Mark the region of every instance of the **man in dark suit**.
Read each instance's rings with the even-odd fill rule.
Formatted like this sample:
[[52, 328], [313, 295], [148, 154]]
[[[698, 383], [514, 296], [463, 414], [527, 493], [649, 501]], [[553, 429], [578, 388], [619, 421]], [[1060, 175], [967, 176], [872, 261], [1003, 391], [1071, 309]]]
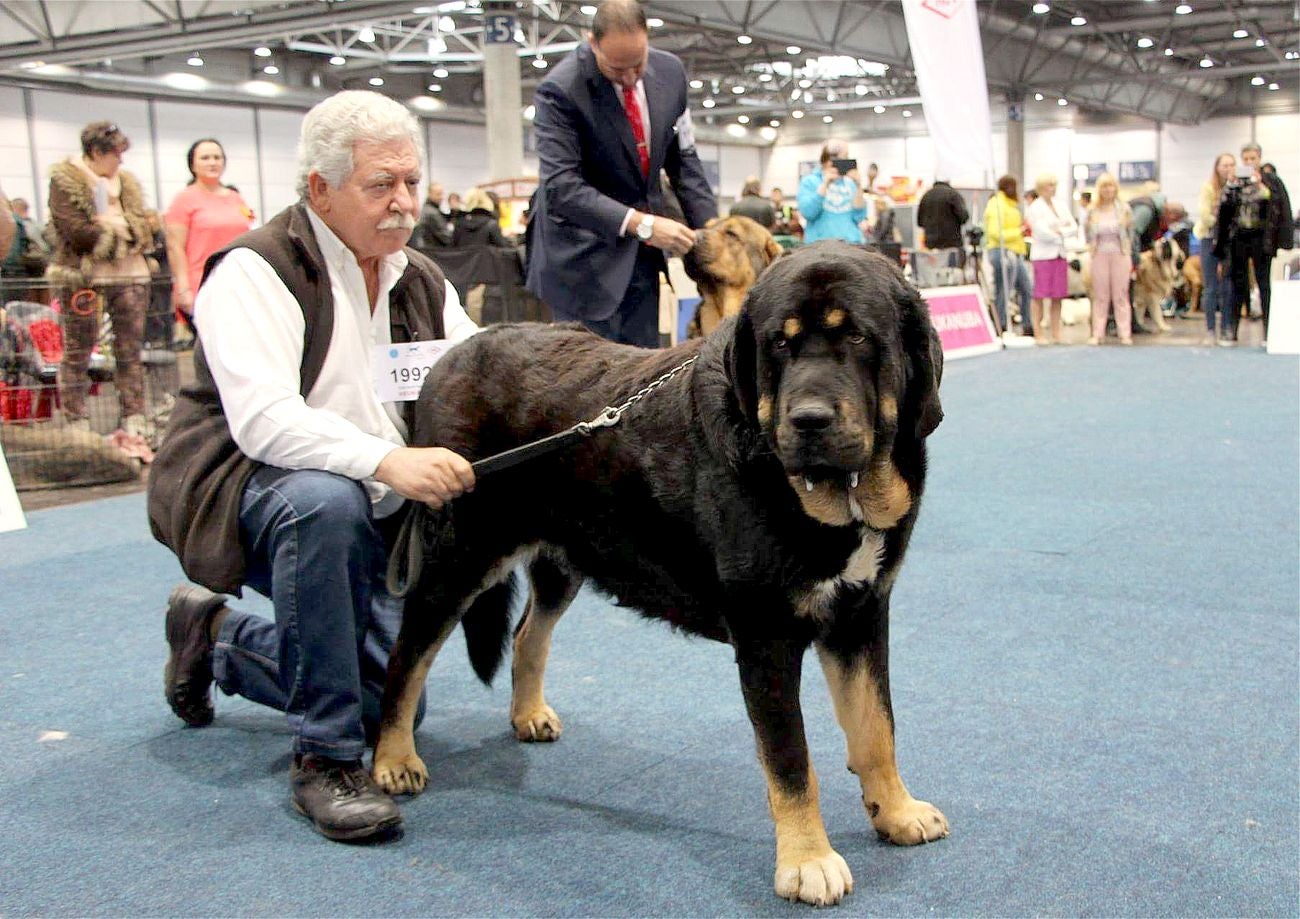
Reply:
[[[666, 267], [665, 256], [682, 255], [694, 245], [695, 229], [717, 214], [716, 204], [695, 149], [687, 105], [687, 84], [684, 66], [675, 55], [649, 48], [646, 17], [635, 0], [606, 0], [595, 14], [588, 40], [563, 60], [536, 90], [534, 128], [540, 164], [539, 190], [530, 223], [527, 288], [551, 308], [557, 320], [577, 320], [608, 339], [649, 347], [658, 346], [658, 277]], [[687, 225], [664, 216], [659, 172], [666, 171], [683, 209]]]

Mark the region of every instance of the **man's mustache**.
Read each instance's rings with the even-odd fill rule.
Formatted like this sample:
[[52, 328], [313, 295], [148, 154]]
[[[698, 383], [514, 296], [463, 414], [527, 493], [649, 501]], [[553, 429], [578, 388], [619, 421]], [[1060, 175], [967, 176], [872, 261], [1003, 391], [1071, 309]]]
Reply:
[[386, 218], [377, 225], [377, 229], [382, 231], [400, 229], [413, 230], [416, 224], [416, 219], [411, 214], [403, 212], [399, 214], [393, 214]]

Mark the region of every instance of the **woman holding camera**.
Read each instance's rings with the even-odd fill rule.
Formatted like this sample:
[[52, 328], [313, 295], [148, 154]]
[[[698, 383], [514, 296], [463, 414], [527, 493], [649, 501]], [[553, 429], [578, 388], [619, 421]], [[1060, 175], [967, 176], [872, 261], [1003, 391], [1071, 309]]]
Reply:
[[809, 243], [823, 239], [840, 239], [860, 245], [865, 241], [858, 224], [867, 217], [867, 206], [863, 189], [859, 181], [856, 161], [847, 159], [847, 143], [839, 140], [830, 140], [823, 147], [820, 158], [820, 168], [802, 178], [798, 194], [798, 207], [806, 222], [804, 242]]
[[1225, 184], [1219, 208], [1213, 255], [1219, 262], [1217, 274], [1230, 276], [1232, 289], [1229, 332], [1226, 341], [1238, 341], [1238, 322], [1247, 312], [1250, 294], [1248, 272], [1251, 262], [1255, 265], [1257, 282], [1260, 287], [1264, 326], [1264, 340], [1267, 340], [1269, 312], [1268, 278], [1267, 274], [1271, 256], [1265, 258], [1266, 238], [1269, 227], [1271, 196], [1269, 186], [1263, 182], [1257, 164], [1238, 167], [1234, 178]]

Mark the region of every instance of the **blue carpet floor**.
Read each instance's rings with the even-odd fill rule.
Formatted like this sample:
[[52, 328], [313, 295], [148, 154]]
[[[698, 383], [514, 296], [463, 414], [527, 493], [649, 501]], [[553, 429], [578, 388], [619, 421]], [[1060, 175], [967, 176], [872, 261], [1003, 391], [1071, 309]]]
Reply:
[[[932, 472], [924, 510], [894, 599], [893, 656], [900, 770], [912, 791], [946, 811], [953, 836], [920, 849], [878, 843], [863, 812], [820, 672], [810, 655], [804, 703], [829, 835], [854, 872], [856, 887], [837, 915], [1285, 916], [1300, 913], [1300, 640], [1300, 433], [1297, 361], [1251, 350], [1052, 348], [950, 363], [941, 390], [947, 418], [932, 439]], [[0, 908], [1, 916], [588, 916], [807, 916], [771, 893], [774, 841], [729, 649], [671, 634], [585, 592], [559, 626], [546, 687], [567, 728], [557, 745], [518, 745], [508, 732], [508, 678], [489, 691], [471, 678], [460, 640], [450, 642], [430, 678], [430, 713], [416, 740], [433, 773], [429, 792], [403, 803], [406, 835], [389, 845], [350, 847], [324, 841], [291, 811], [287, 795], [288, 737], [279, 715], [223, 696], [212, 728], [182, 729], [161, 698], [162, 607], [179, 567], [149, 536], [140, 495], [31, 513], [29, 530], [0, 536]]]

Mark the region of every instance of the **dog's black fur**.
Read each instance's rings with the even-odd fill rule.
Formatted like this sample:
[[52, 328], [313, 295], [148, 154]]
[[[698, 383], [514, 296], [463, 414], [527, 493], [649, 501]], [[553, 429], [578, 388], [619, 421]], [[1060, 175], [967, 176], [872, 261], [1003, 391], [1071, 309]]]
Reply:
[[[740, 316], [726, 321], [711, 337], [652, 352], [610, 343], [574, 326], [494, 326], [449, 352], [433, 370], [419, 402], [413, 444], [444, 446], [475, 460], [560, 431], [622, 401], [689, 357], [698, 361], [631, 408], [616, 427], [600, 431], [570, 449], [485, 478], [424, 527], [426, 564], [411, 597], [390, 666], [382, 731], [389, 737], [410, 733], [397, 701], [409, 678], [422, 679], [421, 662], [462, 615], [476, 670], [490, 680], [507, 639], [509, 590], [500, 587], [503, 563], [528, 546], [543, 547], [528, 563], [534, 598], [526, 616], [558, 616], [584, 577], [628, 607], [692, 633], [734, 645], [745, 701], [754, 724], [778, 833], [778, 893], [812, 902], [835, 902], [850, 884], [798, 882], [782, 884], [782, 855], [813, 821], [802, 802], [816, 794], [798, 703], [801, 655], [815, 642], [825, 665], [856, 680], [853, 691], [876, 700], [892, 769], [892, 719], [888, 698], [887, 627], [889, 595], [919, 507], [926, 467], [924, 439], [942, 418], [937, 392], [943, 357], [923, 302], [888, 259], [843, 244], [825, 243], [800, 249], [775, 263], [756, 283]], [[424, 776], [403, 776], [381, 735], [375, 775], [391, 791], [420, 790]], [[921, 842], [947, 833], [941, 814], [916, 834], [876, 825], [898, 842]], [[853, 555], [871, 539], [879, 539], [876, 571]]]

